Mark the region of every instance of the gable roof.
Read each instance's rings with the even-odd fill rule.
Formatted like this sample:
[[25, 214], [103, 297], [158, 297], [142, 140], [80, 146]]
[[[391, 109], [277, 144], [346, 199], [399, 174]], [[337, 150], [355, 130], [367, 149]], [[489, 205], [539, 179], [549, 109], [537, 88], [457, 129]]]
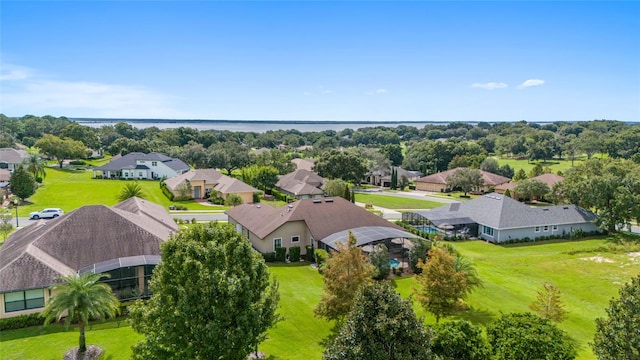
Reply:
[[180, 159], [171, 158], [163, 154], [154, 152], [147, 154], [139, 152], [132, 152], [117, 158], [112, 158], [110, 162], [94, 169], [100, 171], [115, 171], [125, 169], [135, 169], [137, 165], [137, 161], [143, 160], [144, 161], [156, 161], [161, 162], [170, 168], [176, 171], [188, 170], [189, 166]]
[[[550, 173], [546, 173], [532, 178], [529, 180], [535, 180], [540, 181], [544, 183], [551, 189], [553, 185], [564, 180], [564, 177], [554, 174]], [[518, 182], [513, 181], [508, 183], [499, 185], [494, 188], [497, 190], [504, 190], [509, 189], [511, 193], [514, 191], [516, 186]]]
[[492, 193], [465, 202], [449, 204], [427, 211], [417, 212], [437, 225], [446, 223], [450, 224], [467, 223], [473, 222], [491, 227], [498, 230], [557, 224], [558, 225], [591, 222], [597, 219], [595, 214], [576, 205], [563, 205], [544, 207], [530, 207], [511, 198], [500, 194]]
[[187, 181], [204, 181], [205, 184], [212, 184], [214, 189], [226, 194], [232, 193], [249, 192], [257, 192], [258, 190], [238, 179], [225, 175], [214, 169], [196, 169], [168, 179], [164, 182], [170, 190], [176, 190], [182, 184]]
[[27, 151], [23, 150], [18, 150], [11, 148], [0, 148], [0, 162], [3, 162], [15, 164], [21, 163], [28, 155]]
[[309, 195], [324, 194], [324, 191], [318, 188], [326, 183], [325, 179], [320, 176], [311, 170], [302, 169], [298, 169], [290, 173], [282, 176], [276, 184], [276, 187], [295, 195]]
[[312, 159], [308, 159], [296, 158], [297, 159], [292, 159], [291, 162], [295, 164], [297, 169], [303, 169], [311, 171], [314, 167], [316, 162]]
[[138, 198], [131, 198], [112, 207], [101, 205], [92, 205], [84, 206], [52, 220], [42, 220], [18, 230], [7, 239], [0, 250], [0, 292], [50, 286], [56, 277], [73, 273], [86, 266], [118, 258], [142, 255], [160, 255], [160, 243], [167, 240], [172, 233], [177, 232], [178, 227], [162, 207]]
[[242, 225], [260, 238], [264, 238], [276, 230], [285, 223], [299, 221], [305, 222], [314, 240], [321, 240], [330, 235], [341, 231], [368, 226], [388, 227], [401, 230], [402, 228], [340, 197], [335, 198], [313, 199], [303, 199], [276, 209], [266, 205], [259, 205], [247, 204], [241, 205], [227, 211], [227, 215]]
[[[459, 167], [454, 169], [425, 176], [415, 180], [415, 182], [420, 182], [429, 183], [440, 184], [447, 185], [447, 178], [455, 173], [459, 170], [464, 168]], [[506, 183], [510, 181], [510, 179], [502, 176], [485, 171], [479, 170], [481, 172], [484, 183], [483, 185], [488, 186], [495, 186], [501, 184]]]

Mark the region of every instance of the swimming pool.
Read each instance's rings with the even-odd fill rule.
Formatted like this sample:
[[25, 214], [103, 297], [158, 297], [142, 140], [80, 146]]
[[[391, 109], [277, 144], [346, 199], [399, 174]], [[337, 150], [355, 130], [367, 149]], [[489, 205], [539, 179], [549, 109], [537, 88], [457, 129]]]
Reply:
[[437, 230], [427, 225], [414, 225], [414, 227], [418, 230], [424, 231], [428, 233], [429, 234], [433, 234], [437, 232]]
[[400, 262], [398, 260], [394, 259], [389, 259], [389, 263], [391, 268], [397, 268], [400, 264]]

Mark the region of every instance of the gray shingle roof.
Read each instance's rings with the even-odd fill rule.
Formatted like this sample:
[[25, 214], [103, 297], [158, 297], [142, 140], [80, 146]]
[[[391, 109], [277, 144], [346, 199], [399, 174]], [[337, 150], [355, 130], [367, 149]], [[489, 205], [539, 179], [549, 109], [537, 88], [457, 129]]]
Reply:
[[96, 168], [93, 170], [104, 171], [117, 171], [123, 169], [132, 169], [136, 168], [137, 162], [138, 160], [151, 161], [158, 161], [163, 163], [171, 169], [178, 171], [188, 170], [189, 166], [180, 159], [175, 159], [159, 153], [152, 153], [146, 154], [138, 152], [133, 152], [117, 158], [113, 158], [110, 162], [102, 166]]
[[276, 185], [277, 188], [295, 195], [311, 195], [324, 194], [324, 191], [318, 188], [326, 183], [325, 179], [312, 171], [303, 169], [298, 169], [288, 174], [281, 176]]
[[574, 205], [563, 205], [544, 207], [530, 207], [511, 198], [500, 194], [492, 193], [458, 204], [450, 204], [427, 211], [416, 212], [428, 219], [433, 219], [438, 222], [454, 224], [459, 219], [469, 218], [474, 222], [500, 230], [514, 228], [519, 228], [557, 224], [558, 225], [591, 222], [596, 220], [596, 215], [589, 211]]
[[203, 180], [207, 184], [213, 184], [215, 190], [219, 191], [225, 194], [245, 192], [257, 192], [258, 190], [251, 186], [239, 180], [220, 173], [220, 172], [214, 169], [195, 169], [166, 180], [165, 183], [169, 189], [176, 191], [180, 185], [187, 181]]
[[402, 228], [340, 197], [335, 198], [313, 199], [300, 200], [276, 209], [266, 205], [251, 205], [247, 204], [241, 205], [227, 211], [227, 215], [261, 238], [265, 237], [287, 222], [301, 221], [305, 222], [311, 234], [314, 239], [321, 239], [340, 231], [367, 226], [375, 226], [388, 227], [402, 230]]
[[47, 286], [51, 284], [57, 276], [64, 275], [90, 265], [117, 258], [141, 255], [160, 255], [160, 243], [168, 239], [171, 233], [177, 232], [178, 228], [169, 215], [160, 206], [138, 198], [132, 198], [112, 207], [97, 205], [84, 206], [55, 219], [39, 221], [16, 231], [7, 239], [0, 250], [0, 292]]

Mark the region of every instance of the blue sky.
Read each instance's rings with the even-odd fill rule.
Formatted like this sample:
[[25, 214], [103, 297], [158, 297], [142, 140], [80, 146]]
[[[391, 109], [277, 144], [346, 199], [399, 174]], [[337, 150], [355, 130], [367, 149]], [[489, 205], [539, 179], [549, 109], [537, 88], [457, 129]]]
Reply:
[[288, 2], [140, 1], [70, 1], [1, 1], [0, 6], [0, 112], [9, 116], [38, 115], [134, 118], [401, 121], [539, 121], [609, 119], [640, 122], [640, 2], [508, 2], [459, 1], [363, 2], [292, 1]]

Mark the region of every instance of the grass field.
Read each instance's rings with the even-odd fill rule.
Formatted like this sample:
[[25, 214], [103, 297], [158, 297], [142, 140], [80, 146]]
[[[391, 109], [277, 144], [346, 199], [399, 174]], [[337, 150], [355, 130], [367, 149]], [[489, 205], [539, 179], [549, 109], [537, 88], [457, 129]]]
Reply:
[[356, 202], [367, 203], [372, 203], [373, 205], [389, 209], [431, 209], [445, 204], [443, 203], [426, 200], [414, 199], [406, 197], [394, 196], [387, 195], [356, 193], [355, 198]]
[[[579, 359], [596, 359], [587, 344], [592, 340], [595, 327], [594, 318], [604, 316], [610, 298], [616, 296], [621, 285], [640, 273], [640, 257], [633, 257], [628, 253], [640, 251], [640, 238], [629, 238], [627, 245], [614, 245], [620, 237], [507, 246], [498, 246], [479, 241], [455, 243], [461, 253], [473, 259], [485, 286], [473, 293], [468, 300], [470, 310], [457, 317], [485, 326], [501, 313], [528, 311], [528, 306], [535, 298], [536, 292], [546, 282], [552, 283], [562, 290], [561, 298], [570, 312], [568, 318], [559, 326], [580, 344]], [[313, 317], [313, 309], [319, 300], [322, 289], [321, 276], [307, 264], [270, 265], [271, 272], [280, 282], [280, 313], [286, 319], [269, 332], [269, 339], [260, 345], [260, 350], [272, 356], [272, 360], [321, 360], [322, 342], [330, 334], [332, 324]], [[64, 332], [62, 327], [35, 328], [7, 331], [0, 333], [1, 359], [59, 359], [66, 349], [77, 345], [77, 331]], [[86, 334], [88, 343], [104, 346], [106, 359], [128, 359], [131, 346], [141, 338], [128, 327], [112, 323], [96, 326]], [[397, 291], [405, 297], [409, 296], [417, 282], [410, 276], [394, 279]], [[426, 324], [431, 324], [436, 320], [415, 303], [414, 308], [419, 316], [425, 316]]]
[[[31, 204], [19, 207], [19, 216], [28, 216], [29, 212], [40, 210], [49, 207], [58, 207], [68, 212], [84, 205], [95, 204], [113, 205], [118, 203], [117, 196], [128, 181], [122, 180], [114, 180], [92, 179], [92, 170], [75, 170], [47, 168], [47, 175], [35, 194], [29, 198]], [[172, 202], [162, 193], [158, 181], [138, 180], [148, 200], [168, 208], [169, 205], [175, 204], [184, 205], [190, 210], [211, 210], [216, 209], [225, 210], [229, 207], [219, 206], [214, 207], [200, 204], [194, 201]]]
[[[565, 172], [572, 167], [571, 164], [571, 160], [559, 160], [555, 159], [549, 160], [545, 163], [541, 161], [530, 162], [527, 160], [518, 160], [512, 159], [496, 158], [500, 166], [508, 165], [513, 168], [515, 172], [522, 168], [527, 174], [539, 163], [544, 167], [549, 167], [555, 175], [559, 171]], [[574, 162], [574, 166], [579, 165], [584, 160], [580, 159], [576, 159]]]

